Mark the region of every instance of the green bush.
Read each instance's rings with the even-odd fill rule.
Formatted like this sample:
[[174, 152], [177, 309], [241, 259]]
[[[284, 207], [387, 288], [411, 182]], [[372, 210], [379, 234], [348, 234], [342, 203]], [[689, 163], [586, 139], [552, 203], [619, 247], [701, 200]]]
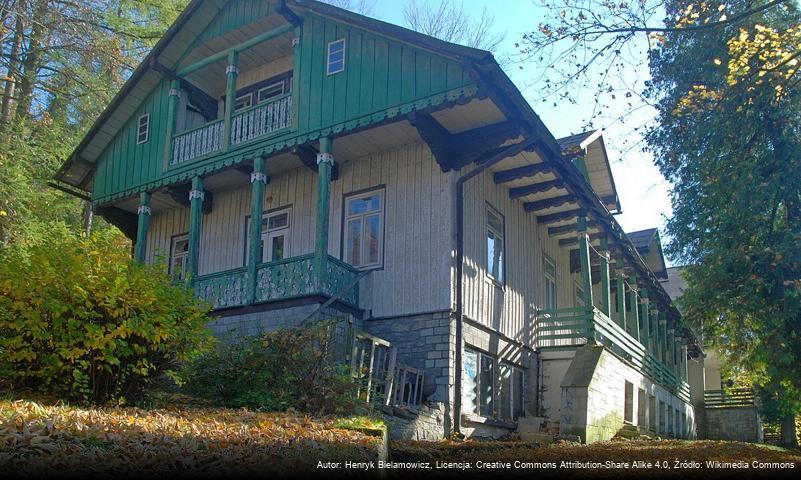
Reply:
[[0, 369], [15, 388], [31, 388], [66, 399], [101, 404], [139, 399], [156, 378], [167, 375], [178, 381], [176, 374], [181, 363], [199, 354], [201, 346], [208, 344], [206, 308], [184, 286], [173, 284], [163, 268], [135, 263], [130, 256], [130, 244], [118, 233], [111, 231], [97, 233], [89, 237], [72, 233], [65, 227], [56, 225], [46, 230], [42, 229], [34, 239], [20, 239], [0, 252], [0, 365]]
[[324, 323], [310, 328], [295, 328], [280, 330], [260, 336], [245, 337], [228, 342], [221, 342], [215, 350], [199, 358], [189, 367], [184, 388], [188, 394], [209, 400], [218, 405], [229, 407], [246, 407], [267, 410], [284, 410], [290, 408], [314, 414], [348, 414], [356, 412], [360, 404], [357, 400], [355, 386], [347, 368], [332, 361], [329, 351], [328, 328]]

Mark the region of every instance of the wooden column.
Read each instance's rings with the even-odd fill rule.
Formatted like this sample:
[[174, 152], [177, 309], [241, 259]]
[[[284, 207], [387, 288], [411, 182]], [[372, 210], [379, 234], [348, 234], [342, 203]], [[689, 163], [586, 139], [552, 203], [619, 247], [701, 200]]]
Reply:
[[641, 296], [640, 308], [643, 327], [641, 338], [641, 343], [646, 347], [646, 351], [651, 351], [650, 333], [649, 304], [648, 293], [647, 289], [644, 289]]
[[199, 257], [200, 235], [202, 216], [202, 207], [205, 194], [204, 192], [202, 179], [197, 176], [192, 179], [192, 189], [189, 193], [190, 209], [188, 244], [187, 273], [189, 280], [193, 282], [198, 272]]
[[256, 302], [257, 284], [257, 267], [263, 257], [261, 239], [262, 222], [265, 187], [267, 182], [267, 178], [264, 172], [264, 167], [265, 161], [263, 157], [258, 157], [254, 159], [253, 171], [251, 175], [252, 194], [251, 195], [251, 214], [249, 230], [249, 245], [247, 270], [248, 274], [247, 278], [247, 303], [252, 304]]
[[329, 213], [330, 199], [330, 188], [331, 176], [334, 160], [332, 153], [332, 141], [328, 138], [324, 137], [320, 139], [320, 151], [317, 155], [318, 174], [317, 195], [316, 229], [315, 242], [314, 271], [317, 279], [320, 284], [324, 283], [327, 270]]
[[632, 315], [631, 324], [631, 333], [635, 340], [640, 341], [639, 323], [638, 300], [637, 276], [631, 276], [629, 279], [629, 283], [632, 287], [632, 289], [629, 300], [630, 311]]
[[172, 80], [170, 84], [166, 126], [165, 131], [165, 142], [163, 152], [163, 170], [165, 170], [169, 167], [172, 156], [172, 138], [174, 134], [178, 107], [181, 93], [180, 92], [180, 82], [177, 80]]
[[622, 254], [617, 260], [618, 270], [617, 268], [616, 286], [617, 294], [618, 316], [617, 320], [620, 327], [626, 330], [626, 319], [625, 274], [623, 267], [624, 264]]
[[664, 313], [660, 311], [659, 330], [659, 339], [660, 361], [663, 365], [667, 366], [667, 332], [667, 320]]
[[150, 195], [147, 191], [140, 194], [140, 201], [137, 212], [138, 214], [137, 235], [134, 252], [134, 259], [139, 262], [144, 262], [146, 257], [146, 248], [148, 233], [149, 222], [151, 213], [150, 200]]
[[593, 299], [589, 244], [589, 236], [587, 233], [587, 228], [586, 217], [582, 215], [578, 217], [578, 229], [579, 251], [582, 273], [585, 306], [590, 309], [593, 305]]
[[231, 141], [232, 117], [235, 109], [236, 97], [236, 84], [239, 71], [238, 66], [238, 52], [234, 50], [228, 54], [228, 65], [226, 69], [227, 78], [226, 97], [224, 116], [223, 150], [227, 151], [230, 147]]
[[[658, 310], [655, 308], [651, 308], [649, 311], [649, 327], [651, 348], [651, 352], [655, 358], [659, 359], [658, 350], [659, 350], [658, 341], [658, 327], [659, 329]], [[650, 307], [650, 301], [649, 303], [649, 309]]]
[[605, 237], [601, 239], [600, 271], [601, 279], [601, 308], [604, 314], [609, 318], [611, 318], [611, 303], [610, 280], [609, 262], [610, 256], [608, 249], [608, 241]]

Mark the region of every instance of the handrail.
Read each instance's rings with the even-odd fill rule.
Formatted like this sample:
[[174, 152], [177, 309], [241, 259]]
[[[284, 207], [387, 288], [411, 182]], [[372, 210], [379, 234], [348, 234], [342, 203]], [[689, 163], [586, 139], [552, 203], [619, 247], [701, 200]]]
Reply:
[[343, 296], [351, 290], [355, 286], [357, 286], [360, 281], [372, 271], [370, 270], [361, 272], [348, 284], [337, 292], [300, 322], [302, 325], [312, 318], [321, 311], [328, 307], [336, 301], [341, 300]]
[[[277, 102], [292, 95], [291, 91], [283, 94], [272, 97], [265, 101], [260, 102], [254, 104], [249, 107], [244, 108], [234, 111], [233, 117], [240, 115], [245, 114], [251, 111], [267, 105], [273, 103]], [[220, 119], [221, 121], [224, 119]]]
[[223, 123], [225, 119], [217, 119], [210, 121], [198, 126], [173, 134], [172, 138], [174, 139], [181, 136], [192, 133], [197, 130], [203, 129], [213, 124], [218, 123]]

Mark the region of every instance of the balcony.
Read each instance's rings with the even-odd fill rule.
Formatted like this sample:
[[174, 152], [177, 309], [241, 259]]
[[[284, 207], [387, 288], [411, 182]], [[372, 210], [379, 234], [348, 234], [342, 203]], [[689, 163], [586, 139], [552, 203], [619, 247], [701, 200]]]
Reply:
[[291, 128], [292, 124], [292, 94], [285, 94], [268, 101], [236, 112], [231, 118], [230, 136], [227, 146], [225, 140], [225, 119], [218, 119], [195, 128], [177, 134], [172, 137], [172, 150], [169, 163], [170, 168], [179, 165], [201, 158], [222, 152], [227, 148], [233, 148], [239, 145], [258, 139], [279, 134]]
[[647, 350], [646, 346], [632, 336], [598, 309], [593, 307], [576, 307], [551, 310], [541, 310], [538, 315], [535, 330], [538, 348], [561, 349], [574, 348], [594, 342], [603, 345], [637, 369], [676, 394], [684, 401], [689, 401], [689, 385]]
[[358, 280], [361, 274], [348, 264], [329, 256], [324, 278], [318, 278], [314, 271], [314, 254], [308, 254], [279, 261], [262, 263], [257, 266], [255, 279], [249, 279], [246, 267], [214, 273], [197, 277], [193, 283], [196, 294], [199, 298], [208, 301], [215, 310], [244, 306], [248, 304], [248, 288], [255, 288], [255, 303], [283, 300], [318, 295], [337, 298], [342, 302], [352, 307], [358, 308]]

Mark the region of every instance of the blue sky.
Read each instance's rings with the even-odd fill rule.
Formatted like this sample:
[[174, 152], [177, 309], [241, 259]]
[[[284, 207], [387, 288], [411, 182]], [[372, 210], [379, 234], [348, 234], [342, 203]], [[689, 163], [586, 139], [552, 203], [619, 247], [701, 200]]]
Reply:
[[[666, 216], [670, 216], [669, 185], [653, 164], [651, 156], [642, 152], [640, 148], [630, 146], [642, 141], [640, 135], [633, 128], [642, 126], [655, 113], [647, 108], [639, 110], [624, 125], [615, 120], [629, 107], [624, 100], [618, 100], [594, 125], [605, 129], [604, 136], [623, 210], [617, 218], [627, 232], [653, 227], [663, 228]], [[543, 104], [536, 100], [536, 92], [542, 87], [530, 79], [538, 77], [535, 66], [527, 62], [521, 70], [516, 63], [506, 69], [511, 78], [520, 89], [553, 134], [558, 138], [582, 131], [594, 101], [591, 93], [585, 91], [579, 95], [578, 105], [570, 105], [565, 102]], [[523, 33], [535, 29], [543, 17], [541, 8], [536, 0], [463, 0], [462, 4], [465, 11], [475, 17], [480, 16], [484, 6], [494, 18], [494, 29], [499, 33], [506, 33], [505, 39], [499, 48], [498, 54], [515, 54], [514, 43], [520, 41]], [[406, 0], [376, 0], [372, 16], [392, 23], [403, 25], [402, 7], [406, 4]], [[630, 70], [631, 78], [625, 80], [640, 83], [647, 79], [647, 63], [643, 63], [642, 68]], [[439, 4], [438, 0], [429, 0], [430, 5]], [[426, 0], [418, 0], [418, 4], [424, 4]]]

